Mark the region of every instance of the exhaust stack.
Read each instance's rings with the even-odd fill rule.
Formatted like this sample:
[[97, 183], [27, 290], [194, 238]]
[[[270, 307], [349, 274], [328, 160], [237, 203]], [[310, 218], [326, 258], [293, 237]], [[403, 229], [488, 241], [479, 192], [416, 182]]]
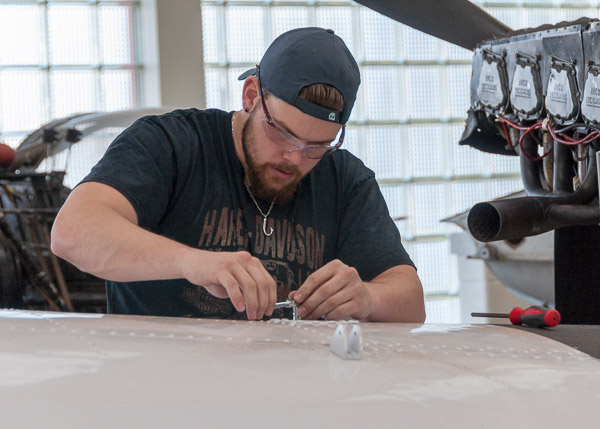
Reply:
[[596, 204], [588, 205], [560, 203], [557, 198], [541, 197], [523, 197], [510, 199], [479, 203], [474, 206], [469, 213], [467, 221], [469, 230], [475, 239], [484, 242], [518, 239], [529, 236], [538, 235], [562, 227], [581, 225], [597, 225], [600, 221], [600, 213]]

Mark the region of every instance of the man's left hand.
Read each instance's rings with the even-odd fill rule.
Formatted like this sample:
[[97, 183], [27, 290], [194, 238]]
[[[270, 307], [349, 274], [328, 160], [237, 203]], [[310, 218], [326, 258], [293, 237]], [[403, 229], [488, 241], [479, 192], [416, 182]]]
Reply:
[[298, 290], [290, 293], [289, 297], [297, 303], [299, 316], [304, 319], [312, 320], [322, 317], [328, 320], [345, 318], [349, 316], [359, 320], [366, 319], [372, 311], [373, 302], [371, 294], [355, 269], [346, 265], [339, 260], [333, 260], [311, 274]]

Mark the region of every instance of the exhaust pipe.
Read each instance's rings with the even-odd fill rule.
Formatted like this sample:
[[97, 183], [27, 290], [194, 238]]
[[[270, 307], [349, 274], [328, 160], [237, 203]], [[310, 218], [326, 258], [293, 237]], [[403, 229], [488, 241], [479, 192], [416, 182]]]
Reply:
[[[600, 157], [590, 149], [590, 160], [587, 173], [579, 188], [574, 193], [542, 191], [539, 181], [539, 171], [528, 165], [521, 165], [524, 185], [527, 193], [537, 195], [531, 196], [478, 203], [470, 210], [467, 221], [469, 231], [476, 240], [483, 242], [506, 240], [514, 240], [529, 236], [538, 235], [558, 228], [572, 226], [598, 225], [600, 221], [600, 212], [598, 203], [594, 202], [598, 197], [599, 186], [597, 181], [600, 177], [598, 170]], [[531, 179], [536, 175], [536, 180]]]
[[482, 242], [519, 239], [524, 237], [538, 235], [562, 227], [581, 225], [597, 225], [600, 220], [600, 213], [597, 205], [581, 205], [560, 203], [557, 198], [533, 197], [524, 197], [479, 203], [470, 210], [467, 221], [469, 230], [475, 239]]

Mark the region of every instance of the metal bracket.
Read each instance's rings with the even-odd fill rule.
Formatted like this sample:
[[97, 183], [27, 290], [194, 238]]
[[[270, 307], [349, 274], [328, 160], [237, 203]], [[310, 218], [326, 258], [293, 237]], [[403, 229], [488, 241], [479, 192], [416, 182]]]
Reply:
[[290, 299], [287, 299], [287, 300], [275, 303], [275, 309], [280, 308], [291, 308], [292, 310], [292, 320], [301, 320], [301, 318], [297, 313], [297, 305], [294, 300]]

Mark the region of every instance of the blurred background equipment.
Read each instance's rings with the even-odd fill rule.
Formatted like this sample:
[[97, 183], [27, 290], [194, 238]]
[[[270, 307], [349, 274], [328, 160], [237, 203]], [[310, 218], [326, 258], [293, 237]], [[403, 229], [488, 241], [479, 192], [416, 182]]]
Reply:
[[410, 1], [378, 0], [357, 0], [357, 2], [397, 21], [428, 34], [467, 49], [472, 50], [483, 40], [502, 35], [509, 32], [511, 28], [468, 0], [417, 0]]
[[[453, 234], [451, 238], [451, 249], [460, 257], [459, 264], [461, 275], [473, 279], [473, 266], [476, 261], [484, 264], [490, 278], [478, 281], [486, 285], [476, 284], [473, 288], [485, 289], [493, 288], [494, 290], [489, 298], [494, 308], [500, 308], [504, 305], [514, 305], [516, 296], [523, 300], [520, 305], [526, 306], [531, 303], [555, 308], [554, 279], [554, 230], [533, 237], [487, 242], [477, 241], [468, 231], [467, 221], [470, 209], [441, 220], [460, 226], [464, 232]], [[461, 296], [461, 307], [466, 307], [463, 313], [467, 314], [474, 307], [482, 307], [485, 303], [474, 301], [470, 296]], [[473, 295], [477, 292], [468, 289], [469, 280], [462, 279], [461, 286], [465, 295]], [[520, 198], [526, 195], [524, 191], [518, 191], [498, 199]], [[498, 296], [500, 285], [494, 284], [499, 282], [510, 291], [511, 295]]]
[[13, 162], [15, 158], [15, 153], [13, 149], [9, 146], [5, 144], [1, 143], [0, 144], [0, 168], [6, 169], [10, 167], [10, 166]]
[[[77, 184], [100, 158], [116, 134], [142, 116], [162, 113], [171, 109], [137, 109], [115, 112], [78, 114], [50, 122], [27, 136], [14, 151], [7, 146], [0, 146], [0, 165], [0, 268], [0, 308], [48, 309], [58, 311], [105, 312], [106, 308], [104, 281], [82, 272], [54, 255], [50, 250], [50, 232], [55, 216], [67, 197], [71, 189], [65, 185], [65, 174], [69, 174], [69, 183]], [[70, 161], [75, 142], [80, 147], [87, 144], [95, 144], [98, 148], [95, 156], [86, 156], [84, 162], [78, 161], [76, 170], [71, 168]], [[53, 169], [46, 171], [39, 166], [43, 163]]]
[[475, 238], [483, 242], [516, 239], [539, 234], [561, 227], [577, 225], [598, 225], [599, 221], [596, 153], [600, 147], [599, 142], [600, 97], [593, 95], [598, 89], [600, 56], [597, 47], [600, 43], [600, 23], [596, 20], [582, 19], [577, 21], [515, 32], [500, 39], [482, 43], [475, 51], [471, 88], [472, 109], [462, 142], [486, 151], [519, 155], [521, 165], [521, 174], [527, 196], [478, 204], [473, 207], [468, 218], [469, 229]]
[[[600, 240], [599, 177], [596, 159], [600, 148], [600, 49], [600, 22], [593, 17], [513, 31], [470, 2], [458, 0], [449, 3], [433, 0], [422, 2], [396, 2], [384, 0], [366, 0], [361, 3], [398, 21], [468, 49], [474, 49], [470, 90], [471, 104], [461, 142], [485, 152], [519, 156], [521, 177], [526, 196], [478, 203], [469, 212], [467, 222], [470, 233], [479, 242], [505, 241], [516, 245], [525, 238], [556, 230], [554, 237], [554, 299], [568, 323], [600, 323], [600, 315], [596, 310], [600, 297]], [[480, 246], [479, 251], [481, 259], [493, 259], [493, 247]], [[426, 5], [427, 17], [419, 7]]]
[[555, 302], [566, 323], [600, 323], [597, 306], [600, 301], [600, 246], [597, 153], [600, 149], [600, 125], [599, 69], [600, 65], [600, 22], [596, 19], [582, 18], [576, 21], [511, 32], [499, 38], [480, 43], [475, 50], [471, 87], [471, 109], [461, 142], [488, 152], [519, 156], [522, 180], [526, 196], [478, 203], [470, 210], [467, 221], [469, 230], [476, 240], [486, 242], [518, 240], [554, 230]]

